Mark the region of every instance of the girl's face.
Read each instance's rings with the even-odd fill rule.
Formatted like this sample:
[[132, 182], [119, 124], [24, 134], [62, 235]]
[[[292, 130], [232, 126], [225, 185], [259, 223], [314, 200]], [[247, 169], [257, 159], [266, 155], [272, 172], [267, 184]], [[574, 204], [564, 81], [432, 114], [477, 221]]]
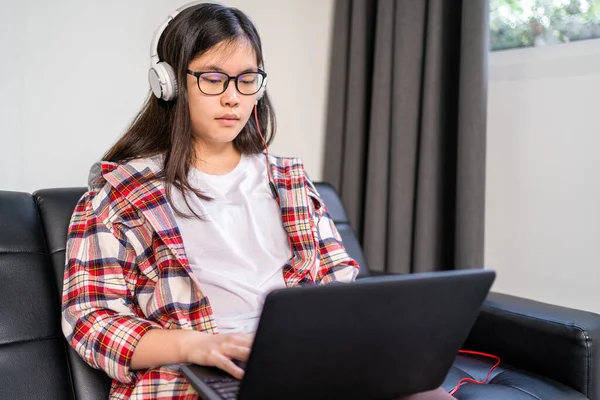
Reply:
[[[217, 95], [210, 95], [202, 92], [218, 92], [223, 87], [221, 82], [226, 80], [223, 75], [213, 74], [219, 72], [232, 76], [237, 76], [244, 73], [258, 71], [256, 55], [252, 46], [248, 41], [241, 39], [231, 43], [219, 43], [207, 52], [191, 61], [188, 68], [192, 72], [214, 72], [210, 74], [204, 74], [199, 78], [188, 73], [187, 82], [188, 100], [193, 137], [196, 142], [209, 147], [216, 145], [230, 143], [235, 139], [247, 122], [252, 113], [258, 94], [248, 95], [241, 94], [236, 88], [235, 80], [230, 80], [226, 90], [222, 93]], [[252, 86], [255, 75], [249, 74], [241, 77], [239, 83], [240, 90], [247, 92], [252, 92], [247, 88]]]

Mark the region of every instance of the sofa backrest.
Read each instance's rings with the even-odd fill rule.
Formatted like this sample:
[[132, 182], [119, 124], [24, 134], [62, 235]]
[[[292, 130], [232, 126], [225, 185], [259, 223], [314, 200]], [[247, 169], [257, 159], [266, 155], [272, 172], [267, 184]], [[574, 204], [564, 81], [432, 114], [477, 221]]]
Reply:
[[[53, 274], [57, 295], [58, 302], [62, 294], [63, 279], [65, 260], [65, 251], [67, 234], [70, 218], [77, 202], [86, 190], [85, 188], [63, 188], [42, 190], [36, 192], [32, 195], [38, 208], [42, 228], [47, 245], [47, 250]], [[111, 380], [104, 372], [88, 366], [74, 350], [64, 341], [67, 351], [67, 360], [70, 367], [73, 390], [75, 399], [80, 400], [106, 400], [109, 395]]]
[[342, 238], [345, 247], [349, 255], [357, 261], [360, 267], [359, 278], [364, 277], [369, 275], [369, 269], [360, 244], [350, 224], [347, 214], [339, 196], [333, 186], [327, 183], [316, 182], [315, 186], [327, 208]]

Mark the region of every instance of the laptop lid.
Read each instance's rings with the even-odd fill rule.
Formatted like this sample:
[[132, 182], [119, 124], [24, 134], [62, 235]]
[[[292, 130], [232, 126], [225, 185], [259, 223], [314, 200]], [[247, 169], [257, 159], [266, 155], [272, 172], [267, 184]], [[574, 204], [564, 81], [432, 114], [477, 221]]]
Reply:
[[276, 290], [267, 296], [244, 377], [237, 399], [299, 399], [388, 399], [435, 389], [441, 385], [472, 326], [495, 277], [495, 272], [487, 270], [469, 270], [363, 278], [351, 284], [335, 284]]

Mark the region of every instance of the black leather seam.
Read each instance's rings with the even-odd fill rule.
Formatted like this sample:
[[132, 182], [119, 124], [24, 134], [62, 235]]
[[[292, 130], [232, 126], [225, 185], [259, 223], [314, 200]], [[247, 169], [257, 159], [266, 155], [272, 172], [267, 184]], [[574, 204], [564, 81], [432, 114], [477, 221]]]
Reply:
[[50, 336], [42, 337], [15, 341], [11, 342], [0, 343], [0, 348], [3, 347], [8, 346], [19, 345], [28, 343], [45, 341], [49, 340], [58, 339], [64, 339], [64, 336], [58, 335], [52, 335]]
[[68, 349], [70, 347], [69, 343], [65, 342], [64, 347], [64, 348], [66, 359], [67, 368], [69, 372], [69, 379], [72, 392], [72, 397], [73, 399], [77, 399], [76, 391], [75, 387], [74, 378], [74, 374], [72, 366], [71, 357], [69, 356]]
[[461, 372], [467, 377], [471, 379], [475, 379], [472, 375], [462, 368], [455, 365], [454, 365], [450, 368], [453, 368]]
[[572, 323], [565, 323], [547, 319], [539, 318], [508, 310], [489, 305], [485, 308], [495, 310], [503, 313], [521, 317], [525, 319], [551, 324], [553, 325], [569, 327], [579, 330], [583, 337], [584, 338], [586, 355], [586, 368], [587, 374], [584, 378], [584, 383], [587, 393], [584, 395], [589, 396], [591, 392], [591, 383], [590, 378], [591, 374], [590, 349], [590, 343], [591, 341], [587, 332], [582, 326]]
[[502, 384], [499, 386], [502, 386], [509, 387], [522, 392], [529, 395], [534, 398], [538, 400], [542, 400], [541, 398], [521, 388], [507, 384]]
[[61, 248], [63, 249], [59, 249], [51, 252], [50, 255], [51, 256], [57, 253], [62, 251], [66, 251], [66, 248]]
[[0, 255], [11, 254], [29, 254], [48, 255], [48, 253], [43, 251], [36, 251], [18, 250], [14, 251], [12, 250], [10, 251], [0, 250]]
[[578, 329], [585, 332], [584, 328], [576, 324], [557, 321], [554, 320], [541, 318], [528, 315], [513, 311], [507, 310], [503, 308], [496, 307], [496, 306], [487, 305], [481, 310], [484, 311], [487, 309], [491, 309], [499, 311], [503, 313], [522, 317], [530, 320], [543, 322], [561, 326], [573, 327]]
[[585, 395], [590, 398], [592, 390], [591, 385], [591, 381], [590, 377], [592, 376], [591, 349], [590, 351], [591, 344], [591, 340], [586, 330], [581, 330], [583, 334], [586, 344], [585, 348], [586, 350], [587, 376], [583, 379], [585, 379], [586, 392]]
[[[509, 371], [507, 370], [503, 370], [496, 375], [492, 377], [491, 375], [490, 378], [487, 382], [488, 385], [493, 385], [491, 384], [502, 386], [510, 386], [508, 385], [504, 385], [501, 383], [494, 383], [494, 381], [498, 380], [501, 376], [507, 372]], [[503, 367], [503, 364], [500, 364], [499, 367]]]
[[45, 223], [40, 211], [39, 196], [34, 196], [32, 195], [33, 202], [34, 202], [39, 222], [39, 230], [40, 230], [43, 237], [43, 240], [45, 248], [45, 253], [48, 254], [48, 250], [49, 250], [47, 241], [47, 237]]

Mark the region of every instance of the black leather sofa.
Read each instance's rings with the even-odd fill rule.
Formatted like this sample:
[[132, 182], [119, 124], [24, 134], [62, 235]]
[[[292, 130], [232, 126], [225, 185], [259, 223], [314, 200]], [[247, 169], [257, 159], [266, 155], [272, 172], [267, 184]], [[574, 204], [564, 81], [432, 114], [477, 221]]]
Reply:
[[[67, 225], [75, 204], [83, 192], [84, 188], [66, 188], [36, 191], [33, 195], [27, 193], [0, 191], [0, 399], [22, 400], [39, 399], [107, 399], [110, 382], [104, 374], [87, 366], [67, 344], [62, 335], [60, 325], [60, 301]], [[486, 302], [464, 348], [492, 353], [502, 358], [502, 363], [493, 373], [486, 385], [466, 384], [456, 394], [457, 399], [549, 400], [600, 399], [600, 376], [598, 346], [600, 335], [600, 315], [535, 302], [515, 297], [492, 293]], [[335, 191], [328, 184], [319, 184], [318, 188], [334, 218], [350, 253], [362, 266], [366, 266], [361, 249], [349, 225], [342, 205]], [[477, 357], [458, 356], [443, 385], [449, 391], [463, 376], [483, 380], [493, 362]], [[368, 269], [364, 267], [361, 276], [368, 275]]]

